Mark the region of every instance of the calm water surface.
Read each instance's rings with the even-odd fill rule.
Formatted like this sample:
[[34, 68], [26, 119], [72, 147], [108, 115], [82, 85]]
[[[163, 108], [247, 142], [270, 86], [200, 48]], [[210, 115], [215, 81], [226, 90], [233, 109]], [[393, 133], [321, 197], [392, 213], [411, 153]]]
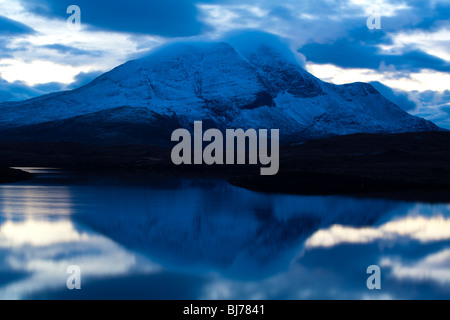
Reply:
[[[231, 186], [221, 181], [142, 179], [82, 175], [55, 169], [25, 168], [37, 174], [36, 180], [0, 186], [0, 299], [287, 299], [450, 299], [450, 204], [432, 204], [333, 196], [308, 196], [270, 195], [252, 192]], [[67, 268], [72, 264], [81, 268], [81, 290], [67, 290]], [[366, 268], [377, 264], [381, 269], [381, 290], [368, 290]]]

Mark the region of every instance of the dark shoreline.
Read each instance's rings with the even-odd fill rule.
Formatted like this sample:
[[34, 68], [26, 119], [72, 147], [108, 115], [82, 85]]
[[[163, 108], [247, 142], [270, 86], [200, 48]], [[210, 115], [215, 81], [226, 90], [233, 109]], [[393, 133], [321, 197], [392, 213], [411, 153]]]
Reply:
[[119, 174], [133, 174], [150, 177], [155, 174], [179, 177], [226, 180], [236, 186], [259, 192], [313, 195], [346, 195], [360, 197], [393, 198], [401, 200], [435, 202], [450, 202], [450, 132], [425, 132], [421, 133], [387, 134], [360, 134], [334, 137], [295, 145], [280, 147], [280, 172], [274, 176], [260, 176], [260, 165], [233, 165], [211, 166], [202, 165], [180, 166], [173, 165], [170, 159], [170, 148], [147, 146], [93, 146], [68, 142], [54, 143], [10, 142], [0, 142], [0, 166], [15, 167], [56, 167], [85, 172], [99, 172]]
[[34, 178], [34, 176], [32, 173], [26, 172], [22, 170], [2, 167], [1, 169], [0, 167], [0, 184], [3, 183], [11, 183], [23, 181], [30, 180]]

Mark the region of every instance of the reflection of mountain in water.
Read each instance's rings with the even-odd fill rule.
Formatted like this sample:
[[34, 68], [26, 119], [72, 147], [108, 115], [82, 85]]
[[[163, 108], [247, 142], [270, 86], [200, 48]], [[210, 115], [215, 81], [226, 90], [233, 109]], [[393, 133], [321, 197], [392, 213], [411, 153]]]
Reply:
[[[222, 182], [154, 179], [141, 184], [108, 177], [101, 179], [49, 170], [33, 170], [38, 178], [28, 183], [0, 186], [0, 298], [60, 299], [68, 298], [119, 299], [135, 297], [139, 299], [409, 299], [447, 298], [450, 292], [450, 208], [447, 204], [435, 205], [342, 197], [308, 197], [260, 194], [232, 187]], [[377, 263], [382, 268], [383, 290], [370, 293], [366, 287], [366, 266]], [[73, 264], [80, 266], [83, 275], [81, 292], [75, 293], [66, 289], [66, 267]]]
[[176, 265], [203, 265], [221, 268], [237, 268], [241, 271], [250, 265], [258, 266], [258, 271], [272, 264], [284, 264], [292, 258], [301, 243], [309, 236], [320, 228], [338, 223], [356, 226], [370, 224], [399, 206], [398, 202], [381, 200], [357, 199], [338, 197], [306, 197], [259, 194], [236, 188], [217, 181], [199, 182], [183, 181], [174, 189], [164, 190], [120, 189], [102, 189], [105, 194], [96, 193], [96, 202], [101, 201], [101, 206], [96, 208], [95, 213], [79, 216], [79, 220], [129, 248], [137, 250], [170, 264]]

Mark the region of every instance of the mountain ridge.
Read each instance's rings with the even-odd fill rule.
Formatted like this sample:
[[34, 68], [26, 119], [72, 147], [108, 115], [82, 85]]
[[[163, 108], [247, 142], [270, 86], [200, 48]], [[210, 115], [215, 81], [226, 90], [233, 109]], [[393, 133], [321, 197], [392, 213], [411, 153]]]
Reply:
[[[85, 143], [89, 140], [90, 133], [93, 141], [100, 144], [129, 143], [159, 144], [170, 143], [170, 130], [164, 130], [164, 137], [156, 133], [151, 127], [173, 129], [177, 126], [190, 129], [194, 121], [201, 120], [220, 129], [232, 128], [279, 129], [282, 142], [294, 142], [339, 135], [359, 133], [399, 133], [406, 132], [439, 131], [438, 127], [429, 121], [412, 116], [384, 97], [372, 85], [359, 82], [341, 85], [336, 85], [324, 82], [310, 74], [291, 58], [267, 43], [243, 52], [226, 42], [172, 44], [158, 49], [143, 58], [127, 62], [98, 77], [88, 84], [75, 90], [55, 93], [20, 102], [0, 104], [0, 135], [6, 139], [51, 141], [62, 138], [68, 141], [76, 140], [80, 130], [86, 129]], [[59, 135], [62, 126], [74, 126], [74, 134]], [[103, 138], [94, 132], [90, 127], [103, 128]], [[114, 126], [106, 126], [114, 117], [113, 112], [119, 112]], [[134, 125], [142, 126], [134, 134], [130, 128]], [[137, 139], [139, 132], [148, 135]], [[122, 135], [119, 140], [113, 138]]]

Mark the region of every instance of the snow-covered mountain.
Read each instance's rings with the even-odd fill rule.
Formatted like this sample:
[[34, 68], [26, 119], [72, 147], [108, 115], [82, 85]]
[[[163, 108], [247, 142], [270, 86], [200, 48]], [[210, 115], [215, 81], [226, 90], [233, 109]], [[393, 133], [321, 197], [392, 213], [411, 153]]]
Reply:
[[[170, 131], [179, 127], [190, 128], [195, 120], [203, 120], [204, 126], [222, 128], [256, 128], [279, 129], [282, 141], [291, 141], [356, 133], [391, 133], [439, 130], [433, 123], [410, 115], [378, 93], [371, 85], [363, 83], [335, 85], [321, 81], [303, 69], [293, 56], [274, 46], [265, 43], [243, 51], [225, 42], [174, 43], [155, 50], [145, 58], [128, 62], [102, 75], [90, 83], [76, 90], [55, 93], [21, 102], [0, 103], [0, 134], [3, 138], [30, 139], [50, 141], [67, 140], [83, 142], [132, 143], [136, 141], [136, 135], [142, 133], [139, 143], [159, 143], [170, 142]], [[154, 141], [155, 128], [164, 128], [166, 133], [157, 135], [158, 141]], [[133, 127], [139, 129], [133, 135]], [[120, 135], [119, 142], [113, 139]]]

